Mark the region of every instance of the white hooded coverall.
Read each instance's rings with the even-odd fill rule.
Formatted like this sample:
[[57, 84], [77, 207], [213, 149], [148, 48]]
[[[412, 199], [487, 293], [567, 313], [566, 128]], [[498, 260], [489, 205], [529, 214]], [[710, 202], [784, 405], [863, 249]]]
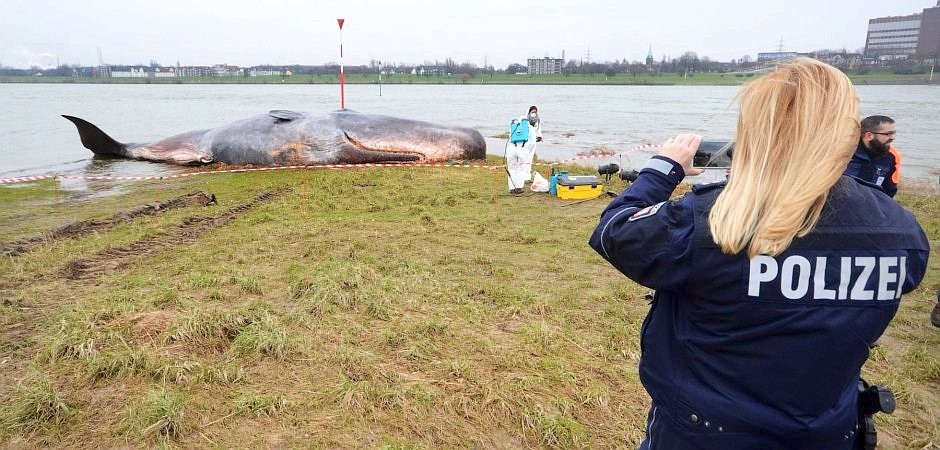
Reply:
[[506, 157], [507, 169], [509, 173], [508, 182], [508, 189], [520, 188], [524, 188], [524, 182], [532, 180], [532, 165], [536, 147], [536, 139], [542, 137], [541, 124], [540, 120], [533, 126], [529, 121], [528, 116], [525, 115], [518, 118], [519, 122], [523, 122], [529, 126], [529, 139], [525, 144], [519, 143], [514, 144], [507, 141]]

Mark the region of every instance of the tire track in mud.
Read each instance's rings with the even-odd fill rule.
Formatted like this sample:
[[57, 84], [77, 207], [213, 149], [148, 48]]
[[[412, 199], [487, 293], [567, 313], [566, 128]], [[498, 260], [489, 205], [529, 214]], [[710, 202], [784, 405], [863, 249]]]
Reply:
[[155, 215], [162, 211], [194, 205], [205, 206], [217, 203], [214, 194], [203, 191], [199, 191], [161, 202], [153, 203], [129, 210], [116, 213], [111, 218], [102, 220], [95, 219], [73, 222], [35, 236], [8, 243], [0, 243], [0, 257], [7, 256], [14, 256], [29, 252], [43, 245], [53, 243], [61, 240], [77, 238], [94, 233], [98, 233], [110, 230], [122, 224], [131, 222], [137, 217]]
[[[92, 279], [100, 274], [122, 269], [145, 256], [175, 245], [190, 244], [196, 242], [200, 236], [213, 229], [224, 225], [261, 204], [291, 191], [288, 187], [260, 194], [250, 201], [213, 216], [196, 216], [185, 219], [179, 224], [162, 233], [145, 238], [124, 247], [106, 249], [90, 257], [73, 260], [50, 275], [80, 281]], [[0, 327], [0, 386], [9, 385], [15, 374], [20, 374], [31, 357], [25, 357], [19, 362], [10, 356], [22, 352], [30, 354], [39, 351], [28, 339], [39, 332], [35, 329], [37, 318], [55, 306], [17, 298], [14, 292], [26, 284], [48, 280], [41, 276], [28, 281], [0, 281], [0, 308], [8, 308], [20, 315], [15, 320]], [[191, 200], [190, 196], [215, 201], [215, 196], [203, 192], [189, 195], [156, 205], [148, 205], [115, 215], [112, 219], [121, 221], [126, 214], [131, 218], [171, 205], [178, 207]], [[59, 239], [78, 236], [85, 233], [105, 231], [118, 225], [108, 220], [80, 225], [75, 225], [72, 232], [59, 235]], [[36, 246], [50, 241], [42, 240]]]
[[58, 274], [72, 280], [88, 280], [104, 273], [110, 273], [123, 269], [139, 258], [175, 246], [193, 244], [203, 235], [213, 229], [223, 226], [259, 205], [268, 202], [289, 191], [285, 188], [260, 194], [249, 202], [232, 207], [225, 212], [214, 216], [196, 216], [187, 218], [165, 232], [142, 239], [123, 247], [108, 248], [90, 257], [73, 260], [66, 264]]

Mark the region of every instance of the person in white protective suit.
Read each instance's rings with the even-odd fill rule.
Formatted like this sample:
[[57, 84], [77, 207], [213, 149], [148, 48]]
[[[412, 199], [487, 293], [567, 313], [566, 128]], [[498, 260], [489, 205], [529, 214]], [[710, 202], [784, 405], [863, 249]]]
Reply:
[[529, 107], [527, 115], [517, 118], [518, 122], [528, 124], [528, 140], [523, 142], [513, 142], [507, 141], [506, 156], [508, 176], [508, 189], [511, 194], [521, 194], [526, 183], [531, 182], [532, 178], [532, 164], [537, 143], [542, 141], [542, 131], [537, 107], [533, 105]]

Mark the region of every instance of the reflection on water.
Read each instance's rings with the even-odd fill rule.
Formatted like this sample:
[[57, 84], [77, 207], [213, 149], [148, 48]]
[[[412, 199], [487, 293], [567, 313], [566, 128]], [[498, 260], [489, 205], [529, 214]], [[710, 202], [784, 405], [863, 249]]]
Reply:
[[117, 158], [99, 156], [95, 156], [86, 161], [87, 163], [83, 169], [84, 175], [91, 176], [111, 177], [166, 176], [183, 173], [186, 167], [169, 164], [130, 160]]
[[[122, 159], [110, 157], [93, 156], [87, 159], [46, 167], [48, 174], [56, 175], [57, 188], [65, 195], [68, 200], [78, 200], [119, 194], [125, 192], [125, 188], [129, 188], [142, 182], [144, 180], [125, 180], [119, 178], [142, 177], [164, 177], [183, 173], [185, 168], [180, 166]], [[103, 179], [93, 179], [99, 176]]]
[[[165, 177], [184, 173], [188, 167], [159, 163], [121, 159], [109, 157], [96, 156], [90, 159], [82, 171], [83, 175], [89, 177], [125, 178], [130, 177]], [[99, 196], [104, 195], [112, 195], [123, 192], [127, 188], [148, 181], [138, 180], [124, 180], [116, 179], [105, 181], [82, 179], [77, 179], [76, 186], [94, 192]]]

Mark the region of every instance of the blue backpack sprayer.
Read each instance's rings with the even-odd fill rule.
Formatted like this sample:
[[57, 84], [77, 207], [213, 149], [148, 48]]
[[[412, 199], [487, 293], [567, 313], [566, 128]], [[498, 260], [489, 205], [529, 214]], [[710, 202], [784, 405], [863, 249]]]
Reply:
[[529, 138], [529, 125], [526, 120], [520, 121], [514, 118], [510, 123], [509, 137], [506, 145], [504, 149], [504, 158], [507, 164], [505, 169], [508, 177], [514, 188], [521, 188], [512, 181], [512, 176], [509, 170], [509, 162], [507, 157], [509, 144], [516, 146], [520, 146], [524, 147]]

